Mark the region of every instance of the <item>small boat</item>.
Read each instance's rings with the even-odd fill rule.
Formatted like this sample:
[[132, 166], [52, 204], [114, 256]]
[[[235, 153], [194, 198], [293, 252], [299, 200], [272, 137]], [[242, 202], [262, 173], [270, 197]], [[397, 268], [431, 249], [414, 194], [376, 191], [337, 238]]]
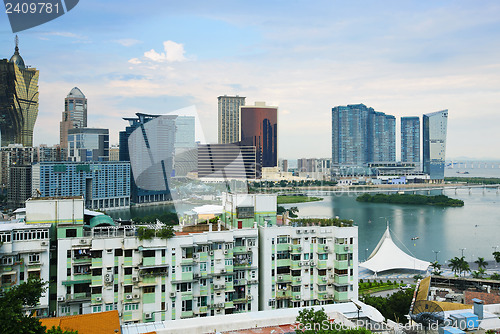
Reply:
[[458, 171], [455, 173], [460, 174], [469, 174], [469, 172], [467, 171]]
[[417, 240], [420, 238], [417, 236], [412, 238], [410, 239], [412, 240]]

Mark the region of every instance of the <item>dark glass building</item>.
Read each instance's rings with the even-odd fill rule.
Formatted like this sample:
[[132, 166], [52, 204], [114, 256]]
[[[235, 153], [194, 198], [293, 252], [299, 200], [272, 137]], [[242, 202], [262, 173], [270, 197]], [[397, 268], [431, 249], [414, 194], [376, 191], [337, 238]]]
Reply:
[[235, 144], [203, 144], [198, 146], [198, 178], [205, 178], [240, 179], [255, 179], [261, 177], [261, 169], [257, 161], [259, 161], [258, 152], [254, 146], [242, 146]]
[[241, 146], [255, 146], [261, 157], [261, 167], [276, 167], [278, 163], [277, 121], [278, 107], [272, 106], [267, 106], [262, 102], [256, 102], [254, 106], [240, 106], [241, 113], [240, 117], [241, 123]]
[[401, 117], [401, 162], [420, 162], [420, 121], [419, 117]]
[[33, 131], [38, 112], [38, 102], [39, 96], [38, 87], [39, 71], [34, 68], [30, 68], [25, 65], [23, 58], [19, 54], [17, 35], [16, 40], [15, 53], [9, 60], [5, 59], [0, 60], [0, 119], [1, 147], [5, 147], [11, 144], [21, 144], [29, 147], [33, 146]]

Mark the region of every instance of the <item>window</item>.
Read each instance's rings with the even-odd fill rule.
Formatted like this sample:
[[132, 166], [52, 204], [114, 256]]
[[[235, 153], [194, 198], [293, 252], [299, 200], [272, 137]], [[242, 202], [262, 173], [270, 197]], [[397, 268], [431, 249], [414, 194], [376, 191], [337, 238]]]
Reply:
[[133, 303], [135, 304], [125, 304], [124, 306], [124, 310], [127, 311], [131, 311], [140, 309], [139, 308], [139, 304], [137, 303]]
[[102, 306], [100, 305], [96, 305], [98, 306], [93, 306], [92, 311], [93, 309], [93, 313], [97, 313], [102, 312]]
[[105, 307], [105, 311], [112, 311], [114, 309], [113, 304], [106, 304]]
[[201, 263], [200, 264], [200, 271], [206, 271], [207, 269], [207, 263], [205, 262]]
[[192, 272], [192, 266], [182, 266], [182, 272]]
[[183, 300], [182, 303], [182, 312], [185, 312], [192, 311], [192, 300]]
[[177, 292], [183, 292], [190, 291], [192, 290], [192, 286], [191, 283], [179, 283], [181, 284], [177, 284]]
[[277, 241], [278, 244], [290, 243], [290, 237], [288, 236], [278, 236]]
[[318, 254], [318, 260], [327, 260], [328, 258], [328, 254], [326, 253], [322, 253], [324, 254]]
[[132, 257], [132, 250], [125, 250], [125, 257]]
[[143, 251], [143, 257], [155, 257], [155, 251], [153, 250], [146, 250], [148, 251]]
[[151, 287], [145, 287], [144, 286], [143, 291], [146, 295], [146, 293], [154, 293], [155, 291], [155, 287], [153, 286], [149, 286]]
[[124, 293], [132, 293], [132, 289], [133, 289], [132, 285], [126, 285], [128, 286], [124, 286]]
[[233, 260], [231, 259], [225, 259], [225, 265], [228, 266], [232, 266], [233, 264]]
[[124, 270], [124, 275], [132, 275], [132, 267], [125, 267]]
[[77, 235], [77, 230], [75, 229], [66, 229], [66, 236], [67, 238], [76, 237]]
[[70, 313], [71, 310], [69, 306], [62, 306], [61, 309], [61, 313], [65, 314]]
[[123, 250], [121, 249], [115, 249], [115, 257], [122, 256], [123, 256]]

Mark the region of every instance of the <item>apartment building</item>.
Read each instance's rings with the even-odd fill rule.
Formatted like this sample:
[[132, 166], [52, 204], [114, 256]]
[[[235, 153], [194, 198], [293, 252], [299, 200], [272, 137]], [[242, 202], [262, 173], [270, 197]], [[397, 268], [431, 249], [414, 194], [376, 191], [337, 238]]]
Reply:
[[300, 227], [284, 226], [269, 227], [263, 226], [259, 228], [259, 260], [260, 264], [259, 289], [259, 309], [264, 310], [329, 304], [339, 302], [343, 302], [358, 299], [358, 238], [357, 227], [317, 226]]

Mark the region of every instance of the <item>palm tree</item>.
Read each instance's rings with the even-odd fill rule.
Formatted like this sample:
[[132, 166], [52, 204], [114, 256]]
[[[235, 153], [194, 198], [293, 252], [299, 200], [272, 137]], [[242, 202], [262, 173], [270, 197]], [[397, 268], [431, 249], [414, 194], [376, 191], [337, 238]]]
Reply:
[[465, 272], [463, 273], [470, 272], [470, 267], [468, 262], [466, 261], [464, 256], [463, 256], [459, 259], [460, 263], [459, 265], [460, 267], [460, 272]]
[[474, 262], [478, 265], [478, 269], [485, 268], [488, 264], [484, 259], [483, 257], [478, 257], [478, 259]]
[[452, 268], [452, 270], [455, 274], [456, 276], [457, 272], [461, 273], [460, 264], [460, 259], [457, 257], [455, 257], [448, 261], [451, 262], [447, 265]]
[[494, 257], [496, 262], [499, 263], [500, 263], [500, 251], [495, 251], [494, 253], [493, 251], [493, 255]]
[[433, 268], [432, 275], [440, 276], [442, 273], [441, 268], [441, 264], [438, 263], [438, 261], [435, 261], [433, 262], [429, 265]]

